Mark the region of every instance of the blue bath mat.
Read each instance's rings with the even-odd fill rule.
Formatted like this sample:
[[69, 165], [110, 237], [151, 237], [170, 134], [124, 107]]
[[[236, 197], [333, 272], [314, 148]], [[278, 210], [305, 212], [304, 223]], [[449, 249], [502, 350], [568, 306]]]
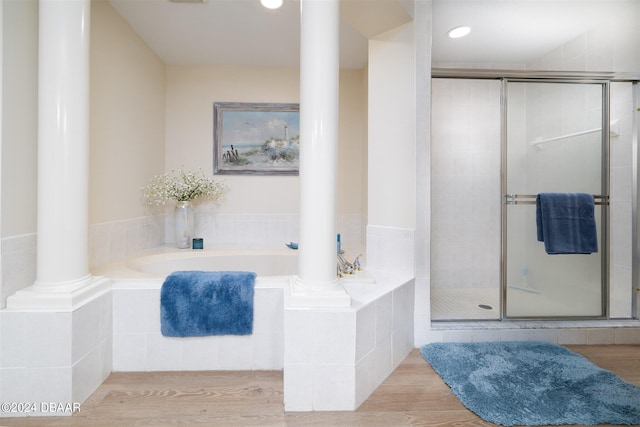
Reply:
[[451, 388], [452, 393], [469, 409], [486, 421], [505, 426], [522, 425], [547, 425], [580, 424], [584, 425], [607, 424], [640, 425], [640, 388], [624, 381], [612, 373], [596, 366], [583, 357], [561, 346], [543, 342], [496, 342], [492, 343], [434, 343], [423, 346], [420, 351], [424, 358]]
[[163, 283], [161, 290], [161, 331], [164, 336], [177, 337], [219, 335], [247, 335], [252, 333], [253, 319], [253, 308], [255, 273], [230, 271], [224, 272], [181, 271], [170, 274]]

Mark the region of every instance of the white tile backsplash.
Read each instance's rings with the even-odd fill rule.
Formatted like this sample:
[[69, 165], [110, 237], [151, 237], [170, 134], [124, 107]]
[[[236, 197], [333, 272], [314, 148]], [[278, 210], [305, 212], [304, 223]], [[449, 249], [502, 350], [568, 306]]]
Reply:
[[[285, 243], [299, 241], [299, 220], [297, 214], [245, 214], [237, 213], [229, 214], [215, 213], [206, 205], [196, 207], [194, 237], [200, 237], [204, 239], [205, 248], [226, 247], [276, 248], [281, 249]], [[96, 267], [131, 256], [145, 249], [163, 245], [175, 245], [173, 212], [169, 207], [153, 216], [90, 225], [90, 267]], [[346, 246], [358, 248], [364, 247], [366, 218], [358, 214], [344, 214], [338, 216], [337, 230]], [[30, 279], [28, 285], [34, 282]]]
[[367, 268], [391, 273], [400, 276], [413, 276], [415, 269], [415, 255], [414, 257], [415, 245], [414, 230], [410, 229], [371, 225], [367, 225], [366, 251], [367, 257]]
[[0, 265], [1, 266], [0, 291], [0, 309], [6, 307], [6, 299], [17, 291], [29, 286], [33, 285], [36, 279], [36, 233], [5, 238], [1, 240], [0, 256], [2, 257]]
[[143, 250], [159, 246], [165, 242], [165, 220], [163, 215], [157, 215], [126, 220], [95, 224], [89, 226], [89, 263], [92, 268], [131, 256]]

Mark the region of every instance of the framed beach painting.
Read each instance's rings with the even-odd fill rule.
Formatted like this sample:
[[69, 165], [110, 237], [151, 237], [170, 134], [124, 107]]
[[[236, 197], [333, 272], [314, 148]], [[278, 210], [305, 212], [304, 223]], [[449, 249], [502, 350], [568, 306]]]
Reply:
[[259, 103], [234, 103], [220, 102], [214, 104], [214, 174], [225, 174], [297, 175], [299, 170], [299, 104]]

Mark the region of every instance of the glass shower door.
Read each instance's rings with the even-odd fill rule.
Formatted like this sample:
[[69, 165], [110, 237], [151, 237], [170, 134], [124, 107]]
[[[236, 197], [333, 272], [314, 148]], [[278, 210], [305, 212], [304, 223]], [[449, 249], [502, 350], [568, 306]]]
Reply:
[[462, 320], [499, 319], [501, 315], [500, 304], [500, 232], [501, 228], [500, 211], [500, 169], [501, 147], [500, 128], [501, 80], [433, 78], [432, 83], [431, 197], [431, 320]]
[[[603, 225], [608, 193], [606, 140], [603, 136], [602, 128], [608, 117], [605, 113], [606, 85], [602, 83], [507, 81], [505, 85], [506, 101], [506, 134], [503, 215], [503, 279], [504, 316], [508, 318], [532, 318], [605, 317], [604, 291], [606, 260], [606, 237]], [[596, 253], [551, 255], [546, 252], [544, 243], [537, 240], [536, 197], [537, 193], [586, 193], [596, 196], [595, 216], [597, 229], [598, 249]]]

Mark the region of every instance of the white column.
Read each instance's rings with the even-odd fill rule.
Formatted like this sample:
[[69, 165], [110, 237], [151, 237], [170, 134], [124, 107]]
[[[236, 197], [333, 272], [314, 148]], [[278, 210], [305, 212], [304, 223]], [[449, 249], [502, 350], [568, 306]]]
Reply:
[[292, 286], [291, 304], [298, 306], [350, 306], [350, 299], [338, 281], [336, 274], [336, 181], [338, 125], [339, 43], [339, 0], [301, 0], [300, 114], [300, 132], [301, 136], [300, 159], [300, 233], [298, 274]]
[[39, 11], [39, 81], [38, 176], [38, 235], [36, 287], [41, 289], [81, 283], [89, 279], [88, 264], [88, 154], [89, 108], [89, 27], [90, 0], [61, 1], [57, 0], [41, 0]]
[[38, 163], [37, 264], [36, 281], [33, 286], [10, 297], [7, 303], [7, 308], [71, 308], [104, 288], [104, 279], [93, 279], [89, 272], [88, 254], [89, 96], [90, 0], [40, 0], [39, 4]]

